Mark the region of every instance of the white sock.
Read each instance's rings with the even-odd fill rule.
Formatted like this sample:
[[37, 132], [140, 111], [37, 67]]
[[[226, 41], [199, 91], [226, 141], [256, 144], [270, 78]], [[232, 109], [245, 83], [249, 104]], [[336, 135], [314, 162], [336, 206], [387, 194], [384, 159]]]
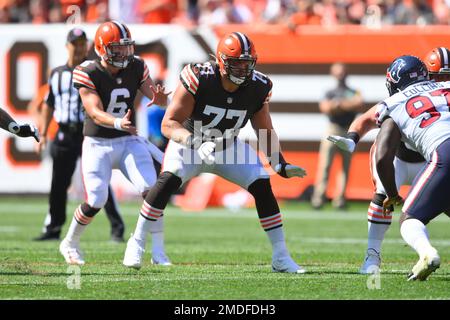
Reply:
[[379, 224], [368, 221], [368, 249], [373, 249], [377, 252], [379, 253], [381, 252], [381, 248], [382, 242], [384, 239], [385, 234], [388, 229], [390, 225], [388, 224]]
[[289, 255], [286, 245], [283, 231], [282, 227], [278, 227], [278, 228], [267, 231], [266, 232], [272, 245], [273, 253], [273, 257], [277, 257], [282, 256]]
[[149, 230], [151, 234], [152, 238], [152, 251], [153, 253], [160, 252], [164, 252], [164, 231], [163, 233], [164, 227], [164, 216], [159, 217], [156, 221], [151, 221], [150, 228]]
[[435, 249], [431, 245], [429, 241], [428, 234], [426, 227], [422, 222], [416, 219], [407, 219], [402, 223], [400, 231], [403, 238], [419, 255], [421, 257], [427, 252], [431, 249]]
[[146, 219], [140, 215], [139, 216], [138, 221], [133, 236], [139, 243], [142, 247], [146, 247], [145, 246], [147, 238], [147, 234], [149, 233], [152, 221]]
[[77, 222], [77, 221], [74, 216], [72, 220], [71, 224], [65, 238], [71, 244], [78, 244], [80, 241], [81, 234], [83, 233], [87, 226], [88, 225], [83, 225]]

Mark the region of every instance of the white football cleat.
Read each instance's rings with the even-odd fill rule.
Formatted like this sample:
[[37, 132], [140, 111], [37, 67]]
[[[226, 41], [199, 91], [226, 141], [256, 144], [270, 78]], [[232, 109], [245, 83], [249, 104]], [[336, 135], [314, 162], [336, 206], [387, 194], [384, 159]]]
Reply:
[[434, 248], [422, 256], [413, 268], [411, 273], [408, 276], [408, 281], [412, 281], [416, 280], [423, 281], [427, 279], [430, 274], [440, 267], [440, 258], [436, 250]]
[[138, 269], [140, 269], [142, 265], [142, 258], [145, 251], [145, 248], [139, 244], [137, 240], [132, 236], [131, 236], [127, 243], [127, 247], [125, 253], [123, 261], [123, 265], [127, 267]]
[[306, 272], [306, 270], [302, 267], [296, 264], [294, 260], [293, 260], [289, 255], [276, 258], [272, 260], [272, 272], [291, 273], [295, 273], [302, 274]]
[[59, 249], [60, 253], [64, 256], [65, 260], [68, 264], [75, 265], [84, 265], [85, 263], [83, 256], [83, 254], [79, 247], [79, 244], [74, 245], [69, 243], [66, 239], [62, 239], [64, 240], [60, 243]]
[[371, 274], [378, 273], [380, 272], [381, 260], [380, 253], [375, 250], [371, 248], [369, 248], [366, 253], [365, 259], [364, 262], [359, 271], [360, 274]]
[[158, 252], [152, 254], [151, 263], [154, 265], [169, 266], [173, 265], [172, 264], [170, 260], [164, 252]]

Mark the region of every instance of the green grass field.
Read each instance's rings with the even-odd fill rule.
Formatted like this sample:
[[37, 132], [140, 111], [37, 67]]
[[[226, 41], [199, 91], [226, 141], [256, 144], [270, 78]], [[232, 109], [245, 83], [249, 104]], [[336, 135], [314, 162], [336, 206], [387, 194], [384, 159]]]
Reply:
[[[47, 207], [46, 199], [21, 198], [1, 198], [0, 203], [0, 299], [162, 299], [166, 300], [187, 299], [395, 299], [450, 299], [450, 220], [445, 216], [438, 217], [429, 227], [432, 242], [441, 254], [442, 266], [425, 282], [406, 282], [406, 275], [417, 259], [415, 252], [403, 243], [398, 230], [398, 217], [396, 216], [384, 244], [382, 272], [379, 281], [380, 289], [370, 291], [367, 287], [368, 277], [357, 273], [365, 253], [367, 228], [365, 203], [352, 204], [348, 212], [336, 212], [329, 208], [318, 212], [313, 212], [307, 204], [283, 204], [284, 223], [288, 246], [295, 260], [308, 269], [308, 273], [303, 275], [279, 274], [272, 273], [270, 268], [271, 254], [269, 242], [259, 224], [255, 210], [248, 208], [235, 213], [225, 209], [210, 209], [200, 213], [187, 213], [173, 207], [166, 209], [166, 250], [175, 266], [159, 267], [150, 265], [150, 254], [146, 252], [146, 263], [140, 271], [127, 269], [121, 264], [126, 244], [116, 244], [109, 242], [109, 225], [103, 213], [99, 214], [82, 238], [82, 248], [85, 253], [86, 265], [81, 268], [80, 289], [68, 289], [67, 282], [72, 283], [73, 275], [58, 251], [59, 242], [36, 243], [29, 240], [39, 234]], [[127, 236], [135, 228], [140, 201], [120, 204], [127, 227]], [[70, 220], [76, 203], [70, 203], [68, 210]]]

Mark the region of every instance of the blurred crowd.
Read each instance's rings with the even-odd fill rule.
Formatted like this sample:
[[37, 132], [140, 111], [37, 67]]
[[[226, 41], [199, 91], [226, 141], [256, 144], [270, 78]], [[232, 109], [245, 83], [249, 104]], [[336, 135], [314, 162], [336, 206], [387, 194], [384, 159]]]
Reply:
[[0, 23], [59, 23], [63, 22], [86, 23], [97, 23], [112, 19], [116, 19], [126, 23], [175, 23], [189, 26], [202, 25], [215, 25], [231, 23], [244, 24], [266, 23], [286, 24], [292, 27], [303, 25], [319, 25], [330, 26], [344, 24], [360, 24], [375, 27], [385, 25], [407, 25], [450, 24], [450, 0], [321, 0], [317, 1], [309, 0], [0, 0]]

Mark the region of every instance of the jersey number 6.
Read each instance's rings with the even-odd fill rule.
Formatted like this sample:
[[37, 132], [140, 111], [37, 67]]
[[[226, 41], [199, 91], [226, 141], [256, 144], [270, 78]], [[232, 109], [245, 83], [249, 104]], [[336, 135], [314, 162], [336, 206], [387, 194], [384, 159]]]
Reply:
[[122, 101], [117, 101], [119, 97], [128, 98], [130, 97], [130, 92], [125, 88], [117, 88], [112, 91], [111, 94], [110, 102], [108, 106], [107, 111], [108, 113], [113, 115], [113, 116], [121, 118], [125, 116], [128, 106], [126, 102]]

